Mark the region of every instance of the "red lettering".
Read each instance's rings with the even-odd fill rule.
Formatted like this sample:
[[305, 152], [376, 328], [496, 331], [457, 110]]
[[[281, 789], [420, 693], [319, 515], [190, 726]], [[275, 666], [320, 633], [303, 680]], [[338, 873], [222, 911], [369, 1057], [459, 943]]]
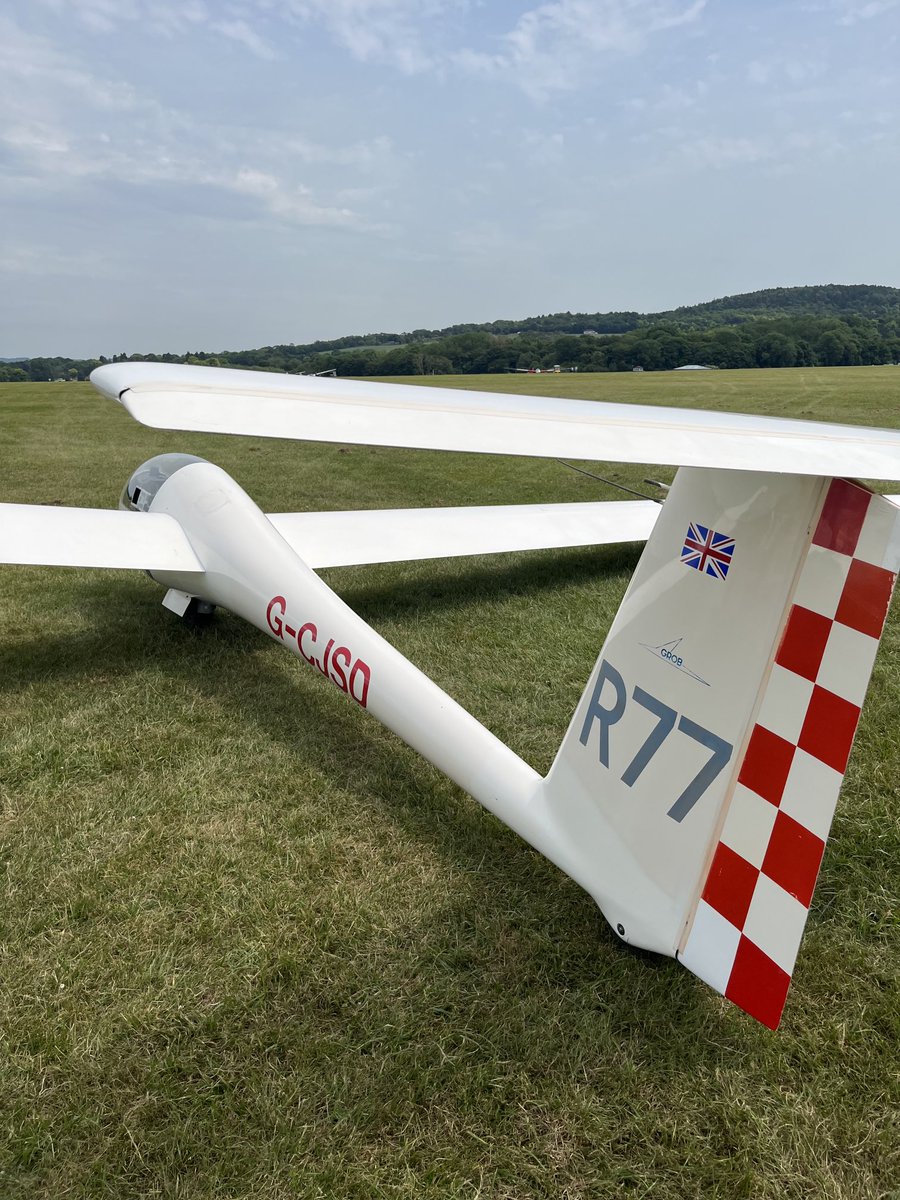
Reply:
[[[267, 624], [274, 636], [283, 641], [286, 635], [292, 638], [296, 636], [298, 654], [341, 690], [348, 694], [362, 707], [367, 707], [368, 694], [371, 680], [371, 670], [368, 664], [359, 658], [354, 661], [352, 653], [347, 646], [335, 646], [335, 638], [330, 638], [325, 646], [322, 663], [313, 655], [318, 643], [318, 627], [313, 621], [305, 622], [297, 631], [285, 621], [287, 602], [283, 595], [276, 595], [269, 601], [266, 611]], [[305, 646], [303, 638], [309, 635]]]
[[[346, 675], [342, 666], [349, 667], [351, 660], [351, 653], [348, 648], [344, 646], [340, 646], [334, 652], [331, 658], [331, 669], [332, 673], [330, 677], [335, 684], [344, 692], [348, 692], [348, 684]], [[339, 664], [339, 659], [343, 660], [343, 666]]]
[[266, 614], [267, 622], [274, 635], [283, 640], [283, 622], [282, 618], [286, 609], [286, 601], [283, 596], [277, 595], [270, 600], [267, 607]]
[[323, 658], [323, 663], [320, 665], [316, 664], [323, 675], [328, 679], [328, 666], [329, 658], [335, 639], [331, 638], [327, 644]]
[[315, 659], [304, 651], [303, 646], [303, 635], [307, 632], [311, 633], [313, 647], [316, 643], [317, 637], [317, 628], [315, 624], [311, 622], [307, 622], [298, 630], [297, 639], [299, 653], [305, 660], [312, 665], [317, 665]]
[[[363, 660], [357, 659], [351, 671], [349, 681], [349, 693], [363, 708], [367, 707], [367, 698], [371, 675], [370, 667]], [[354, 688], [354, 682], [358, 674], [361, 676], [362, 680], [361, 690], [358, 696]]]

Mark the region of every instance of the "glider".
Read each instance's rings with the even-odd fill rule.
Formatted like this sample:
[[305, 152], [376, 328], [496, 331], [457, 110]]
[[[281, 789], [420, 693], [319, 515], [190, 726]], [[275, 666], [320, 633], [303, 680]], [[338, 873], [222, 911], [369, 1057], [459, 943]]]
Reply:
[[[167, 589], [164, 604], [177, 613], [222, 604], [277, 640], [411, 745], [588, 891], [622, 941], [675, 959], [773, 1030], [779, 1022], [900, 561], [900, 497], [881, 497], [854, 479], [900, 480], [900, 432], [789, 420], [149, 363], [102, 366], [90, 376], [96, 388], [150, 427], [321, 441], [676, 465], [679, 469], [663, 506], [653, 502], [265, 515], [224, 470], [192, 456], [167, 453], [137, 468], [126, 485], [118, 512], [0, 505], [0, 562], [142, 568]], [[646, 539], [646, 547], [547, 777], [541, 777], [344, 604], [313, 569], [326, 566]]]

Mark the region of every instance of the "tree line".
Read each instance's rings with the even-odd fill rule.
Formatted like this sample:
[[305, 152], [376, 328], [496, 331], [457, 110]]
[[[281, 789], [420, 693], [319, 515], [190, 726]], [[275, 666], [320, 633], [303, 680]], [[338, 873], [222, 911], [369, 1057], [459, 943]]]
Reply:
[[334, 372], [344, 376], [379, 376], [487, 373], [554, 368], [585, 371], [667, 370], [691, 364], [722, 368], [849, 366], [900, 362], [900, 321], [885, 324], [854, 315], [846, 318], [802, 316], [752, 320], [697, 329], [663, 321], [621, 333], [558, 334], [522, 331], [506, 334], [477, 330], [400, 344], [359, 345], [359, 339], [346, 348], [283, 345], [244, 351], [177, 355], [134, 354], [86, 360], [55, 357], [0, 363], [0, 382], [86, 378], [93, 368], [106, 361], [146, 360], [224, 366], [294, 373]]

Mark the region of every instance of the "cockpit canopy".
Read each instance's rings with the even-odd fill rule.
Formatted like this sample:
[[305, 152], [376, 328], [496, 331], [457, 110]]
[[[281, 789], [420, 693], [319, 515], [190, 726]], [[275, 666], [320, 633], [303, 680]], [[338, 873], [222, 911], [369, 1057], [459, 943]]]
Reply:
[[196, 456], [182, 453], [167, 453], [156, 456], [145, 462], [134, 471], [125, 485], [118, 504], [119, 509], [129, 511], [147, 511], [163, 483], [183, 467], [191, 464], [207, 461]]

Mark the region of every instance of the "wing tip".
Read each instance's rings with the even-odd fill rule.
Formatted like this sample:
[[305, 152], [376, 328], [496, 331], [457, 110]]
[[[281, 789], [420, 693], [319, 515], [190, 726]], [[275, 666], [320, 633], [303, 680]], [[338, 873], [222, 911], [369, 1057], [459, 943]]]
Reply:
[[107, 363], [95, 368], [89, 375], [89, 381], [96, 390], [106, 397], [121, 402], [121, 395], [129, 388], [120, 368], [119, 364]]

